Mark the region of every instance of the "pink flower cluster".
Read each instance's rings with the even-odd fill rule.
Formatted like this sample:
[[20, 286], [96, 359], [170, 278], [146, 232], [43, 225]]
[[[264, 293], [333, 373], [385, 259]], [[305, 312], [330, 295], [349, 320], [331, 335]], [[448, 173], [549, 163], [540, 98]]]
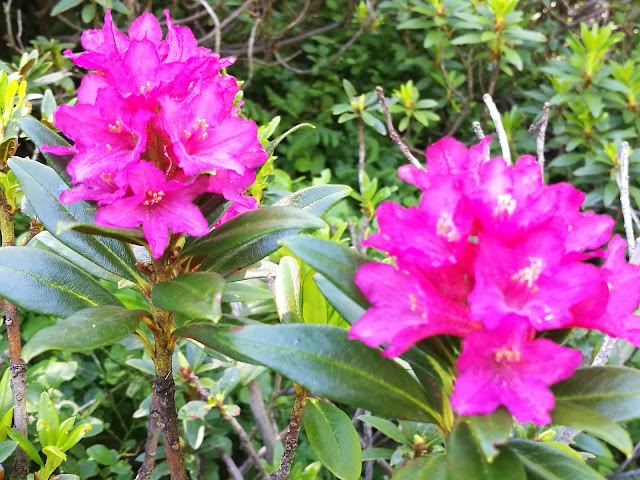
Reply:
[[55, 113], [54, 118], [57, 127], [76, 143], [72, 148], [48, 146], [43, 151], [60, 155], [75, 155], [66, 169], [76, 187], [61, 194], [62, 203], [71, 203], [81, 199], [97, 201], [96, 224], [128, 228], [142, 227], [154, 258], [160, 257], [168, 245], [170, 232], [200, 236], [209, 232], [209, 226], [202, 213], [193, 202], [201, 194], [207, 192], [219, 194], [232, 201], [236, 212], [253, 208], [256, 201], [242, 195], [255, 179], [255, 170], [268, 158], [257, 137], [256, 123], [238, 117], [239, 105], [234, 100], [239, 88], [234, 77], [221, 74], [221, 70], [234, 63], [234, 58], [222, 58], [199, 46], [189, 28], [175, 26], [166, 10], [167, 32], [165, 39], [158, 21], [152, 14], [143, 14], [130, 25], [128, 36], [117, 30], [108, 11], [102, 30], [87, 30], [82, 37], [82, 45], [86, 51], [76, 55], [66, 51], [77, 65], [95, 71], [84, 77], [78, 92], [78, 102], [73, 106], [62, 105]]
[[452, 138], [444, 138], [426, 149], [428, 172], [407, 165], [399, 168], [399, 177], [423, 191], [419, 204], [409, 209], [387, 201], [376, 210], [380, 231], [367, 238], [366, 245], [385, 251], [395, 258], [395, 265], [371, 263], [359, 268], [354, 279], [372, 306], [352, 327], [349, 336], [371, 346], [385, 345], [384, 356], [398, 356], [424, 338], [437, 335], [451, 335], [463, 338], [457, 369], [459, 373], [451, 400], [454, 410], [461, 415], [489, 414], [503, 404], [520, 422], [549, 423], [554, 397], [548, 386], [571, 376], [581, 362], [581, 353], [539, 336], [543, 331], [577, 327], [598, 330], [640, 346], [640, 321], [633, 313], [640, 303], [640, 268], [625, 261], [625, 241], [618, 236], [611, 237], [614, 220], [608, 216], [579, 211], [585, 195], [567, 183], [544, 185], [539, 166], [531, 156], [523, 156], [510, 166], [501, 158], [489, 159], [489, 136], [469, 149]]

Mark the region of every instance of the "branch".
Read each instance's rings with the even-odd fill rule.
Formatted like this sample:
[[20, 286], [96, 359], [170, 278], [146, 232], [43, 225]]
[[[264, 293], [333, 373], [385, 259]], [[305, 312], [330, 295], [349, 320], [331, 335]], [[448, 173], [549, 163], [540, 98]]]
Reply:
[[294, 456], [298, 443], [298, 438], [302, 419], [304, 412], [305, 404], [310, 392], [299, 385], [295, 384], [296, 397], [292, 408], [285, 444], [278, 471], [271, 474], [270, 480], [288, 480], [290, 476], [290, 472]]
[[389, 132], [389, 136], [391, 139], [408, 161], [418, 169], [424, 169], [424, 168], [403, 142], [393, 125], [382, 87], [376, 86], [375, 90], [379, 100], [384, 116], [386, 120], [387, 128]]
[[538, 163], [539, 163], [542, 175], [544, 176], [544, 170], [545, 160], [544, 153], [546, 130], [548, 125], [550, 104], [548, 101], [543, 104], [542, 114], [541, 118], [530, 126], [529, 132], [532, 133], [537, 131], [536, 142], [536, 148]]
[[154, 391], [152, 398], [149, 414], [147, 437], [145, 445], [144, 458], [143, 463], [136, 475], [135, 480], [147, 480], [151, 477], [155, 463], [155, 459], [158, 442], [158, 435], [160, 412], [159, 412], [157, 396]]
[[482, 129], [480, 122], [476, 121], [472, 122], [472, 128], [476, 136], [481, 140], [485, 137], [485, 135]]
[[250, 408], [256, 422], [257, 427], [260, 432], [263, 442], [266, 448], [266, 459], [268, 463], [272, 463], [274, 455], [276, 433], [273, 427], [268, 413], [265, 407], [260, 384], [256, 378], [248, 383], [249, 402]]
[[228, 454], [222, 447], [217, 447], [216, 450], [218, 452], [226, 466], [229, 473], [231, 479], [236, 480], [244, 480], [243, 474], [233, 460]]
[[219, 19], [217, 15], [213, 9], [206, 0], [198, 0], [199, 2], [205, 9], [214, 22], [214, 28], [213, 32], [214, 40], [214, 53], [219, 54], [220, 50], [221, 40], [221, 24]]
[[495, 126], [503, 157], [507, 164], [511, 164], [511, 156], [506, 132], [502, 123], [500, 114], [490, 94], [483, 95], [483, 99], [488, 109], [489, 114]]

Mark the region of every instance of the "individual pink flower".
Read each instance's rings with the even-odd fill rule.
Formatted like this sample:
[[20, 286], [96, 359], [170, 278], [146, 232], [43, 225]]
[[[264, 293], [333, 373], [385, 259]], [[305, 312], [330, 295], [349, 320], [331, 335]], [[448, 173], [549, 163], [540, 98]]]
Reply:
[[583, 301], [593, 293], [602, 277], [601, 272], [593, 265], [567, 259], [564, 250], [565, 239], [552, 230], [542, 228], [528, 233], [521, 241], [514, 245], [503, 242], [501, 238], [490, 232], [479, 234], [478, 251], [475, 266], [475, 286], [468, 299], [474, 318], [481, 320], [487, 328], [494, 328], [503, 316], [513, 313], [526, 317], [536, 330], [563, 328], [573, 322], [571, 307]]
[[461, 353], [457, 363], [459, 374], [455, 382], [451, 403], [456, 412], [463, 415], [482, 415], [491, 413], [503, 404], [519, 422], [532, 422], [538, 425], [548, 424], [551, 420], [549, 413], [555, 403], [554, 396], [548, 387], [571, 376], [581, 363], [581, 353], [573, 349], [560, 346], [548, 339], [534, 339], [532, 330], [527, 321], [515, 315], [510, 315], [503, 318], [497, 328], [474, 331], [463, 339]]
[[613, 337], [621, 338], [628, 341], [636, 346], [640, 347], [640, 317], [634, 313], [640, 305], [640, 266], [631, 264], [626, 260], [625, 251], [627, 244], [619, 235], [615, 235], [611, 240], [605, 253], [605, 261], [602, 268], [604, 274], [599, 295], [591, 297], [576, 307], [574, 312], [575, 318], [573, 326], [601, 331]]
[[359, 340], [371, 347], [376, 347], [383, 343], [386, 347], [382, 354], [391, 358], [402, 354], [419, 341], [430, 336], [448, 334], [458, 336], [463, 336], [480, 327], [479, 323], [470, 319], [467, 305], [454, 302], [442, 296], [426, 281], [416, 273], [411, 274], [400, 271], [390, 265], [375, 262], [362, 265], [356, 273], [355, 282], [372, 305], [360, 319], [354, 323], [349, 332], [349, 338]]
[[202, 84], [187, 98], [161, 97], [160, 106], [159, 123], [170, 138], [172, 149], [179, 166], [188, 175], [195, 175], [201, 173], [216, 173], [220, 169], [233, 171], [240, 175], [245, 175], [264, 163], [268, 156], [257, 140], [257, 127], [255, 123], [238, 117], [233, 98], [239, 88], [232, 77], [221, 77], [215, 82]]
[[193, 204], [193, 200], [206, 190], [206, 178], [188, 185], [175, 180], [167, 180], [164, 172], [148, 162], [141, 162], [126, 171], [130, 194], [98, 209], [96, 216], [96, 223], [101, 225], [128, 228], [136, 228], [141, 226], [154, 258], [159, 258], [167, 247], [170, 233], [186, 233], [193, 236], [201, 236], [209, 232], [209, 227], [201, 211]]
[[[437, 267], [457, 263], [468, 247], [468, 240], [474, 221], [473, 213], [468, 201], [449, 179], [443, 178], [441, 182], [429, 189], [429, 195], [423, 196], [418, 206], [406, 208], [391, 202], [384, 202], [378, 207], [376, 214], [380, 231], [368, 237], [362, 244], [380, 249], [395, 257], [400, 268], [406, 268], [416, 264], [428, 267]], [[411, 241], [407, 241], [406, 232], [411, 232]]]

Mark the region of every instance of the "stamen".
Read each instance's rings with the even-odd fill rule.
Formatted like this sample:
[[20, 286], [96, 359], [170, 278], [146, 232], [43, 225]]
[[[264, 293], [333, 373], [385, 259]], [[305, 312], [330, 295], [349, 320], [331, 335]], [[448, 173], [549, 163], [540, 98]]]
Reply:
[[514, 213], [517, 203], [509, 193], [498, 195], [497, 200], [497, 204], [493, 210], [493, 215], [495, 216], [506, 215], [508, 216]]

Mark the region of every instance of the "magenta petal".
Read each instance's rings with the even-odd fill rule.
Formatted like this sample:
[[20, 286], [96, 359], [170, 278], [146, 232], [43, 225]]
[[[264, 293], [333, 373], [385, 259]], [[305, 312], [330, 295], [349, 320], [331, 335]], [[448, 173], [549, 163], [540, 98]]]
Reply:
[[503, 318], [498, 327], [494, 329], [479, 330], [471, 333], [463, 340], [462, 350], [457, 366], [460, 374], [456, 380], [451, 401], [456, 413], [469, 415], [490, 413], [502, 404], [521, 422], [531, 422], [542, 425], [550, 422], [550, 411], [554, 405], [554, 398], [548, 386], [570, 377], [580, 364], [582, 355], [579, 351], [560, 346], [550, 340], [542, 339], [531, 339], [532, 332], [526, 321], [520, 317], [511, 315]]

